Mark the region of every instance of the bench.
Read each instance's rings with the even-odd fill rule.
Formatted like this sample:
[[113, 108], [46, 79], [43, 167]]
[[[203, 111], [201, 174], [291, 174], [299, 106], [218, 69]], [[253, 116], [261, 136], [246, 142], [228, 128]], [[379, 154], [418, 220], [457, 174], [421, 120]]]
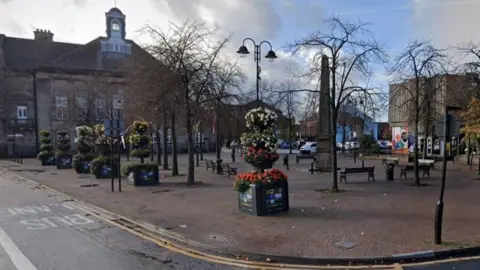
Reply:
[[435, 160], [431, 159], [418, 159], [419, 166], [420, 165], [430, 165], [433, 170], [435, 170]]
[[389, 157], [391, 156], [384, 158], [382, 161], [382, 165], [387, 165], [389, 163], [393, 163], [395, 165], [399, 165], [399, 159], [401, 158], [397, 157]]
[[346, 167], [345, 169], [340, 171], [340, 181], [341, 183], [343, 179], [347, 184], [347, 180], [346, 178], [347, 174], [355, 174], [368, 173], [368, 180], [369, 182], [371, 177], [372, 179], [372, 181], [375, 182], [374, 173], [374, 168], [376, 167], [372, 166], [374, 167], [360, 167], [350, 168]]
[[237, 168], [233, 167], [232, 167], [228, 164], [223, 164], [223, 162], [221, 166], [222, 170], [222, 174], [225, 173], [226, 173], [229, 178], [230, 176], [231, 175], [236, 176], [237, 174]]
[[317, 161], [316, 160], [315, 156], [311, 155], [296, 155], [296, 164], [299, 164], [300, 159], [313, 159], [313, 161]]
[[213, 173], [216, 167], [215, 163], [213, 161], [209, 160], [205, 160], [206, 164], [206, 168], [207, 172], [209, 168], [210, 169], [212, 170]]
[[[419, 171], [423, 171], [423, 173], [422, 177], [424, 177], [426, 174], [429, 178], [430, 176], [430, 169], [433, 167], [429, 164], [427, 165], [423, 164], [419, 164], [418, 167]], [[414, 171], [414, 165], [406, 165], [402, 167], [401, 166], [400, 176], [400, 180], [403, 175], [406, 180], [406, 175], [407, 171]]]

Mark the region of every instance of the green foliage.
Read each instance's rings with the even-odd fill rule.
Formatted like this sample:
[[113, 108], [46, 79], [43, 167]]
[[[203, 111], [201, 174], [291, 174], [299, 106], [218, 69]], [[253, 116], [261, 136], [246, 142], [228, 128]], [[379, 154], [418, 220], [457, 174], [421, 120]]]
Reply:
[[153, 163], [147, 163], [143, 164], [131, 164], [124, 166], [122, 166], [121, 171], [122, 171], [122, 175], [129, 176], [127, 175], [135, 169], [138, 169], [153, 170], [158, 168], [158, 165]]
[[37, 157], [40, 161], [41, 160], [52, 157], [54, 156], [53, 149], [53, 145], [52, 147], [50, 136], [50, 132], [46, 130], [42, 130], [41, 129], [40, 134], [42, 137], [40, 141], [41, 141], [40, 151], [37, 155]]
[[374, 138], [374, 136], [370, 134], [366, 134], [358, 138], [358, 139], [360, 146], [363, 150], [375, 152], [379, 152], [381, 149], [381, 148], [378, 144]]
[[132, 133], [127, 140], [132, 144], [133, 148], [132, 153], [131, 151], [132, 156], [136, 157], [141, 158], [143, 164], [143, 158], [147, 157], [151, 154], [149, 147], [151, 143], [151, 137], [147, 134], [148, 128], [148, 123], [144, 121], [140, 121], [136, 120], [132, 125]]
[[[91, 173], [97, 176], [101, 174], [102, 169], [104, 166], [111, 167], [111, 165], [112, 159], [104, 156], [100, 156], [95, 158], [91, 161]], [[119, 162], [117, 158], [113, 158], [113, 166], [112, 171], [115, 177], [117, 174], [119, 164]]]
[[71, 147], [70, 143], [70, 139], [68, 137], [68, 132], [62, 131], [63, 132], [58, 132], [57, 146], [56, 156], [59, 157], [67, 154]]
[[77, 136], [75, 140], [77, 152], [77, 154], [86, 155], [92, 150], [93, 146], [93, 141], [92, 134], [93, 136], [93, 131], [90, 127], [86, 126], [77, 126], [76, 129]]

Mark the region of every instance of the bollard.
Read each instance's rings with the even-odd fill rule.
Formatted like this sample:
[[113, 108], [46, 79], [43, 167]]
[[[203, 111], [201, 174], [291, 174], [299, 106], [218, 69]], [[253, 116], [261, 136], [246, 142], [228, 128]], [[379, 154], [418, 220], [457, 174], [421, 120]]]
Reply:
[[222, 168], [222, 160], [220, 157], [218, 160], [217, 158], [216, 164], [217, 174], [221, 174], [223, 173]]
[[289, 169], [289, 158], [288, 154], [286, 155], [284, 155], [283, 162], [283, 164], [288, 171]]
[[314, 174], [314, 162], [311, 162], [311, 169], [310, 170], [311, 174]]

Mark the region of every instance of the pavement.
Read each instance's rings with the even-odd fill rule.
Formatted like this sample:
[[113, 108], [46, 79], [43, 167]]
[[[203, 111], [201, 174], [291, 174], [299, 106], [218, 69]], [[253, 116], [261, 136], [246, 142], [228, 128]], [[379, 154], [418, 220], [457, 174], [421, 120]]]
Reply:
[[17, 270], [58, 269], [66, 270], [95, 269], [109, 270], [118, 269], [123, 270], [140, 269], [242, 269], [228, 266], [219, 265], [182, 255], [157, 246], [150, 242], [123, 231], [73, 207], [67, 201], [63, 201], [38, 186], [33, 186], [0, 177], [0, 270]]
[[[478, 195], [480, 191], [480, 181], [471, 181], [472, 173], [455, 165], [449, 165], [445, 202], [444, 233], [444, 245], [432, 245], [434, 209], [438, 196], [440, 180], [440, 171], [434, 171], [429, 179], [421, 180], [426, 186], [420, 188], [411, 186], [413, 182], [410, 175], [407, 181], [386, 181], [384, 172], [379, 161], [364, 161], [365, 166], [376, 166], [376, 182], [367, 182], [366, 176], [349, 176], [349, 183], [340, 185], [346, 192], [331, 195], [322, 191], [330, 187], [330, 174], [316, 174], [312, 176], [308, 171], [310, 161], [302, 160], [298, 165], [291, 161], [290, 170], [285, 171], [289, 177], [291, 211], [287, 213], [264, 217], [252, 217], [239, 212], [235, 192], [232, 187], [233, 177], [220, 176], [206, 171], [203, 165], [195, 169], [197, 186], [184, 186], [185, 176], [171, 177], [166, 172], [162, 172], [161, 184], [157, 187], [137, 188], [123, 184], [123, 192], [110, 192], [110, 180], [97, 180], [89, 176], [78, 176], [72, 171], [38, 166], [35, 160], [26, 160], [23, 165], [0, 162], [4, 177], [14, 173], [64, 192], [79, 199], [137, 220], [145, 221], [174, 234], [180, 235], [192, 243], [198, 243], [226, 251], [242, 251], [283, 256], [321, 257], [342, 258], [381, 256], [427, 250], [439, 250], [472, 246], [480, 243], [478, 228], [480, 217]], [[339, 156], [339, 166], [360, 166], [361, 160], [354, 164], [352, 158]], [[180, 173], [186, 172], [186, 156], [179, 155]], [[241, 171], [248, 171], [250, 167], [238, 158], [235, 164]], [[79, 186], [93, 183], [99, 186], [85, 188]], [[205, 159], [214, 159], [213, 154], [204, 154]], [[224, 154], [223, 160], [229, 162], [229, 154]], [[438, 269], [434, 268], [403, 268], [408, 269]]]

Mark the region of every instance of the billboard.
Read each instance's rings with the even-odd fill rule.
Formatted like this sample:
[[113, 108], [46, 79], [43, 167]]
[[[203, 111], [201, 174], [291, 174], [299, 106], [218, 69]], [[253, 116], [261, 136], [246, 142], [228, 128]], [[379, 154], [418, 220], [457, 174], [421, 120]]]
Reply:
[[403, 127], [392, 127], [392, 153], [403, 154], [408, 154], [409, 150], [409, 148], [411, 148], [413, 144], [413, 139], [411, 134], [409, 134], [407, 126]]

